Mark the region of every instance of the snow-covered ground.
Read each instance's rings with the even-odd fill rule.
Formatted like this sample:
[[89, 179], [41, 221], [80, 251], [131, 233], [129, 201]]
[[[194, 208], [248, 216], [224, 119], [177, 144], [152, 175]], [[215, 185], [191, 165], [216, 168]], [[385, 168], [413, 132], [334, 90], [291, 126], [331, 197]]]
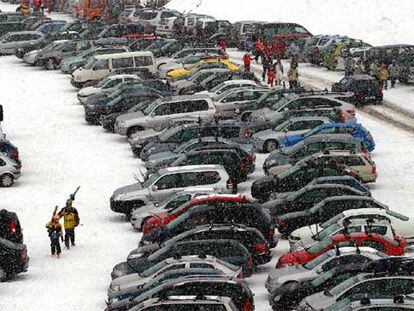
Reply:
[[166, 6], [186, 13], [191, 12], [208, 14], [220, 19], [226, 19], [231, 21], [252, 20], [295, 22], [302, 25], [314, 34], [340, 34], [362, 39], [374, 45], [402, 43], [414, 43], [413, 20], [414, 8], [412, 0], [291, 0], [287, 1], [279, 0], [261, 0], [255, 1], [247, 0], [173, 0]]
[[[27, 310], [102, 310], [105, 305], [106, 291], [110, 278], [109, 274], [114, 264], [125, 259], [130, 250], [136, 246], [139, 236], [124, 219], [109, 210], [109, 197], [115, 188], [133, 182], [133, 173], [139, 168], [140, 162], [131, 152], [125, 140], [98, 127], [90, 126], [83, 120], [83, 109], [77, 102], [75, 91], [70, 85], [68, 76], [26, 66], [13, 57], [0, 57], [0, 98], [5, 111], [5, 120], [3, 128], [8, 137], [19, 147], [23, 164], [22, 178], [10, 189], [0, 188], [0, 207], [17, 212], [21, 221], [30, 258], [29, 271], [10, 282], [0, 283], [0, 310], [14, 311]], [[371, 186], [374, 197], [397, 211], [414, 216], [411, 205], [414, 200], [412, 164], [414, 139], [413, 135], [377, 121], [366, 115], [359, 114], [358, 118], [372, 133], [378, 145], [373, 155], [378, 167], [379, 175], [377, 183]], [[82, 226], [77, 229], [77, 246], [69, 251], [64, 250], [61, 260], [49, 256], [49, 242], [44, 225], [49, 220], [55, 203], [61, 206], [77, 185], [82, 185], [75, 202], [80, 214]], [[260, 271], [247, 281], [255, 293], [256, 311], [269, 310], [264, 283], [268, 272], [274, 267], [277, 257], [270, 264], [261, 267]], [[248, 193], [250, 183], [262, 173], [259, 169], [240, 189]], [[287, 250], [287, 243], [281, 243], [274, 252], [277, 256]], [[240, 12], [236, 19], [255, 18], [247, 13]], [[257, 166], [260, 170], [264, 156], [259, 156]]]

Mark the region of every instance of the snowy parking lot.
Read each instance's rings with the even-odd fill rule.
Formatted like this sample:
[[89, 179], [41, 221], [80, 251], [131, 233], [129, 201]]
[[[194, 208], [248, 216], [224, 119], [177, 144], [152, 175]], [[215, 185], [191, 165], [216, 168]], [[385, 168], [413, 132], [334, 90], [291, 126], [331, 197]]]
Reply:
[[[70, 85], [70, 76], [64, 75], [59, 71], [50, 71], [28, 66], [13, 56], [2, 56], [0, 60], [0, 102], [3, 106], [5, 117], [2, 127], [7, 136], [19, 149], [22, 162], [22, 177], [10, 188], [0, 188], [0, 209], [5, 208], [18, 214], [24, 231], [24, 242], [27, 246], [30, 259], [28, 272], [20, 274], [11, 281], [0, 283], [0, 311], [40, 310], [79, 311], [104, 310], [112, 267], [117, 263], [125, 260], [128, 253], [137, 246], [140, 236], [123, 217], [112, 212], [109, 207], [109, 197], [116, 188], [135, 182], [134, 175], [142, 167], [142, 163], [132, 152], [125, 138], [108, 132], [101, 127], [89, 125], [84, 119], [84, 109], [78, 102], [75, 88]], [[376, 148], [372, 155], [376, 163], [379, 176], [376, 183], [369, 186], [375, 199], [389, 206], [393, 210], [413, 217], [414, 187], [413, 161], [414, 157], [414, 135], [358, 111], [357, 118], [372, 134], [376, 143]], [[50, 220], [55, 204], [61, 207], [78, 185], [81, 187], [74, 204], [80, 215], [81, 225], [77, 230], [77, 245], [69, 250], [64, 250], [59, 260], [50, 256], [49, 239], [44, 225]], [[273, 251], [273, 260], [260, 268], [247, 282], [255, 294], [255, 306], [258, 311], [271, 310], [264, 285], [267, 275], [275, 266], [278, 256], [289, 249], [286, 241], [282, 241]], [[262, 164], [266, 155], [258, 155], [256, 165], [257, 171], [238, 187], [241, 192], [249, 194], [251, 182], [263, 175]], [[319, 75], [326, 85], [337, 77], [337, 73], [326, 74], [322, 71], [315, 72], [313, 68], [305, 68], [306, 73]], [[411, 98], [402, 97], [403, 104], [411, 105]], [[403, 95], [396, 92], [396, 102]]]

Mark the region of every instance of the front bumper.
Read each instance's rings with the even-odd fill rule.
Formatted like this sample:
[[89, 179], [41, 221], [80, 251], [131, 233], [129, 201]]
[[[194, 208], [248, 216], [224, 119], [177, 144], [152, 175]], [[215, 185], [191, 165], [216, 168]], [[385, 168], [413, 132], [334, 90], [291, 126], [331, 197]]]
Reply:
[[78, 82], [74, 80], [74, 77], [72, 77], [71, 80], [71, 85], [75, 87], [76, 88], [82, 88], [85, 83], [86, 82]]
[[127, 132], [127, 127], [117, 122], [116, 121], [114, 128], [115, 133], [116, 133], [122, 136], [126, 136]]

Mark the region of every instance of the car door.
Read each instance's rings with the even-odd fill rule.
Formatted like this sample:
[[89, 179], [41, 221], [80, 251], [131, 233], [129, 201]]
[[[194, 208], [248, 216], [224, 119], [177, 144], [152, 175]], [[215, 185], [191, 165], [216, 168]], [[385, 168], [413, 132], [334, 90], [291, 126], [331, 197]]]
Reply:
[[180, 173], [172, 173], [163, 176], [156, 181], [149, 189], [149, 194], [151, 199], [154, 203], [158, 203], [164, 200], [173, 194], [178, 191], [182, 191], [184, 188], [182, 185], [182, 179]]
[[331, 257], [326, 261], [322, 263], [318, 269], [319, 271], [323, 271], [324, 272], [329, 271], [337, 267], [346, 265], [348, 266], [356, 264], [362, 264], [367, 263], [372, 261], [372, 259], [366, 256], [355, 254], [351, 254], [347, 255]]
[[288, 202], [290, 203], [288, 208], [290, 212], [303, 211], [311, 208], [323, 200], [327, 197], [328, 197], [328, 189], [322, 188], [318, 188], [316, 189], [312, 189], [303, 193], [301, 193], [298, 197], [297, 196], [293, 202]]

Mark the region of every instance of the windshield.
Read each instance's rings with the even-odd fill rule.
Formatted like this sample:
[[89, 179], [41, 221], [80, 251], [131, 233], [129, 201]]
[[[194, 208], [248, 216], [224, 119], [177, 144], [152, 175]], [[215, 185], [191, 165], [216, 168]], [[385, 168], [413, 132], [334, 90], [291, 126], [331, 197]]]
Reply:
[[334, 275], [333, 269], [322, 274], [313, 280], [312, 281], [311, 283], [313, 287], [317, 287], [324, 283], [325, 282], [329, 279]]
[[292, 174], [300, 169], [300, 167], [296, 166], [292, 166], [281, 173], [277, 175], [279, 179], [282, 179]]
[[324, 262], [328, 259], [330, 258], [330, 257], [329, 253], [325, 253], [320, 256], [319, 256], [313, 260], [304, 265], [305, 268], [309, 270], [311, 270], [313, 269], [320, 264]]
[[147, 20], [151, 20], [157, 17], [158, 13], [156, 12], [141, 12], [139, 15], [139, 19]]
[[336, 296], [340, 294], [345, 290], [349, 288], [353, 285], [357, 283], [359, 281], [359, 277], [358, 275], [356, 276], [351, 278], [345, 281], [333, 288], [329, 290], [326, 290], [326, 294], [330, 296]]
[[140, 274], [138, 274], [142, 277], [148, 277], [152, 275], [160, 270], [167, 265], [166, 261], [163, 261], [159, 263], [144, 271]]
[[317, 254], [328, 248], [333, 242], [332, 238], [331, 237], [327, 237], [327, 238], [306, 249], [308, 253], [313, 254]]
[[95, 58], [91, 58], [86, 64], [84, 67], [86, 69], [92, 69], [95, 63], [96, 63], [96, 59]]
[[326, 238], [327, 237], [331, 236], [331, 235], [339, 230], [341, 230], [343, 227], [337, 224], [334, 224], [326, 228], [317, 234], [316, 234], [312, 237], [316, 240], [320, 240], [320, 241]]
[[274, 130], [276, 132], [280, 132], [284, 130], [284, 129], [292, 123], [290, 122], [292, 121], [288, 120], [283, 123], [275, 127]]
[[339, 214], [333, 217], [320, 225], [321, 227], [326, 228], [338, 222], [339, 220], [344, 218], [346, 216], [342, 213], [340, 214]]
[[271, 110], [277, 111], [281, 109], [286, 103], [290, 101], [291, 100], [286, 99], [285, 97], [281, 97], [276, 103], [271, 106]]
[[179, 128], [175, 127], [171, 127], [173, 128], [168, 128], [166, 129], [158, 135], [160, 141], [164, 142], [168, 140], [171, 137], [176, 134], [179, 130]]
[[151, 175], [150, 176], [143, 184], [142, 183], [143, 188], [147, 188], [151, 186], [161, 175], [159, 173], [155, 173]]
[[96, 85], [97, 88], [101, 88], [105, 86], [105, 84], [106, 84], [110, 81], [112, 80], [108, 77], [103, 79]]
[[162, 101], [161, 99], [158, 99], [156, 100], [146, 107], [143, 111], [143, 112], [145, 115], [149, 115]]

